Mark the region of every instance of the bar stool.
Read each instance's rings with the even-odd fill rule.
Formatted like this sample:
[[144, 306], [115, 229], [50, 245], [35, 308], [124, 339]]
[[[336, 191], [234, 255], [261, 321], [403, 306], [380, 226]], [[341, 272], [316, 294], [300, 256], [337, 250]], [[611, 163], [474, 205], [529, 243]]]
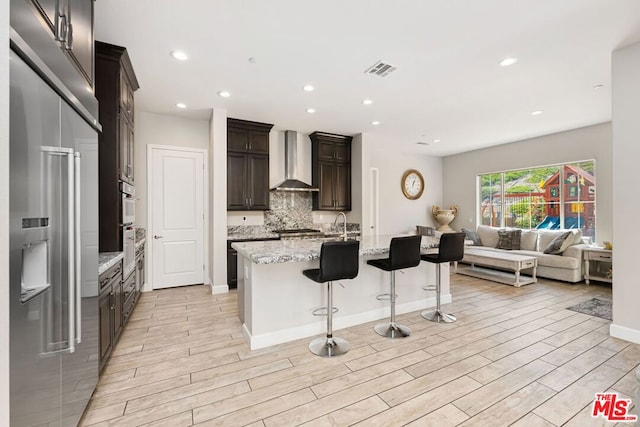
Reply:
[[440, 323], [440, 322], [449, 323], [455, 322], [456, 318], [451, 314], [444, 313], [441, 309], [441, 264], [453, 261], [460, 261], [464, 255], [464, 247], [465, 233], [461, 232], [457, 233], [445, 233], [440, 237], [438, 254], [425, 254], [421, 255], [421, 260], [437, 264], [436, 273], [436, 311], [430, 311], [426, 310], [421, 313], [422, 317], [428, 320]]
[[[395, 323], [395, 302], [396, 298], [395, 289], [395, 271], [418, 266], [420, 262], [420, 253], [421, 235], [392, 238], [390, 245], [388, 258], [368, 260], [367, 264], [391, 273], [390, 284], [390, 292], [389, 296], [391, 309], [390, 322], [378, 323], [373, 329], [380, 335], [389, 338], [402, 338], [407, 337], [411, 334], [411, 330], [406, 326]], [[387, 294], [377, 296], [380, 301]]]
[[358, 275], [359, 263], [359, 241], [339, 241], [337, 242], [324, 242], [321, 247], [319, 269], [313, 269], [303, 270], [303, 274], [310, 279], [318, 283], [327, 283], [327, 328], [326, 337], [320, 337], [310, 341], [309, 350], [314, 354], [323, 357], [331, 357], [340, 355], [349, 351], [350, 347], [347, 341], [341, 338], [333, 337], [332, 330], [333, 313], [338, 310], [333, 308], [333, 280], [352, 279]]

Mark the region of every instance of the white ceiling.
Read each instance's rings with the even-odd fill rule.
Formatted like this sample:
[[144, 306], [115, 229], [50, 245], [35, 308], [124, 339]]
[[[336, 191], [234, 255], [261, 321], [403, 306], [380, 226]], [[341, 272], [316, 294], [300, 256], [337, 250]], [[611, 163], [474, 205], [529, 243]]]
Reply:
[[[395, 149], [441, 156], [603, 122], [610, 121], [611, 51], [640, 40], [640, 0], [322, 0], [98, 0], [96, 4], [95, 39], [125, 46], [129, 51], [141, 88], [135, 95], [138, 110], [197, 118], [207, 118], [212, 107], [226, 108], [230, 117], [273, 123], [277, 129], [291, 129], [306, 133], [316, 130], [344, 134], [368, 133]], [[384, 79], [364, 74], [364, 70], [381, 59], [399, 68]], [[168, 54], [177, 48], [186, 51], [191, 59], [179, 63]], [[499, 61], [514, 55], [520, 62], [510, 67], [499, 67]], [[219, 90], [228, 90], [233, 96], [225, 99], [216, 95]], [[309, 83], [315, 86], [315, 92], [303, 92], [302, 87]], [[367, 97], [375, 102], [367, 107], [360, 102]], [[186, 103], [187, 110], [177, 110], [176, 102]], [[533, 110], [544, 110], [543, 115], [531, 116]], [[317, 110], [313, 115], [304, 111], [311, 106]], [[429, 146], [415, 145], [419, 141], [430, 142]], [[382, 122], [378, 127], [370, 123], [375, 120]]]

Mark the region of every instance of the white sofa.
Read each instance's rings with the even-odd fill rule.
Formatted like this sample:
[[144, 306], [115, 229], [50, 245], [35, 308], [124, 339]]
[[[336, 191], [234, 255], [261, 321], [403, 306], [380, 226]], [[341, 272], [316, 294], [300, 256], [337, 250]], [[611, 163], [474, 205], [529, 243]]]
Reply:
[[[542, 253], [557, 236], [570, 230], [522, 230], [519, 250], [509, 250], [496, 248], [499, 238], [498, 232], [501, 228], [479, 225], [476, 232], [482, 244], [472, 248], [484, 251], [489, 255], [493, 252], [506, 252], [537, 257], [538, 263], [536, 276], [574, 283], [583, 281], [583, 273], [582, 250], [586, 247], [580, 230], [573, 230], [573, 240], [564, 251], [556, 255]], [[529, 274], [529, 271], [524, 270], [523, 274]]]

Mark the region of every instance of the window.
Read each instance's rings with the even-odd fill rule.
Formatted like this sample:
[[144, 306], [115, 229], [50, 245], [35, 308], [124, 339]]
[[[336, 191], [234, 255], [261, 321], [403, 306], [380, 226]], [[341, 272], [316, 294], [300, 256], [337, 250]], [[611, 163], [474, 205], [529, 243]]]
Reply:
[[481, 224], [502, 227], [510, 227], [526, 229], [540, 228], [547, 229], [564, 229], [580, 228], [585, 236], [595, 236], [595, 195], [596, 181], [594, 160], [572, 163], [479, 175], [480, 197], [480, 214]]

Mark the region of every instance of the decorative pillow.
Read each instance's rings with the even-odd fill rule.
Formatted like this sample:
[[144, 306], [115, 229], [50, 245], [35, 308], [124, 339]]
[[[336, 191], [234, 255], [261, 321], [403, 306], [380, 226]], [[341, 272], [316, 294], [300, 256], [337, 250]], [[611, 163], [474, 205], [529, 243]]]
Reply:
[[500, 249], [511, 250], [519, 250], [520, 248], [521, 230], [519, 229], [505, 230], [507, 229], [499, 229], [498, 232], [498, 242], [496, 248]]
[[477, 225], [477, 232], [481, 241], [483, 246], [490, 247], [496, 247], [498, 240], [498, 232], [499, 228], [485, 225]]
[[511, 234], [512, 242], [511, 249], [514, 250], [520, 250], [521, 248], [521, 240], [522, 230], [520, 229], [514, 229], [509, 231]]
[[537, 247], [537, 251], [542, 252], [548, 247], [555, 238], [566, 233], [569, 230], [548, 230], [538, 230], [539, 234]]
[[538, 232], [534, 230], [523, 230], [521, 236], [520, 249], [530, 251], [536, 251], [537, 249]]
[[434, 236], [435, 232], [434, 234], [435, 229], [433, 227], [425, 226], [418, 226], [420, 225], [416, 226], [416, 230], [418, 235], [427, 236]]
[[574, 240], [574, 235], [570, 230], [557, 236], [544, 250], [543, 253], [546, 254], [555, 254], [553, 255], [561, 254], [566, 248], [572, 244]]
[[580, 229], [575, 229], [571, 230], [574, 236], [573, 245], [582, 243], [583, 235], [582, 230]]
[[511, 250], [512, 241], [511, 233], [507, 230], [503, 229], [499, 229], [501, 230], [498, 230], [498, 241], [496, 245], [496, 248], [500, 249]]
[[465, 234], [465, 239], [468, 240], [472, 240], [473, 242], [473, 246], [481, 246], [483, 245], [481, 240], [480, 237], [476, 231], [470, 230], [463, 228], [462, 229], [462, 230]]

